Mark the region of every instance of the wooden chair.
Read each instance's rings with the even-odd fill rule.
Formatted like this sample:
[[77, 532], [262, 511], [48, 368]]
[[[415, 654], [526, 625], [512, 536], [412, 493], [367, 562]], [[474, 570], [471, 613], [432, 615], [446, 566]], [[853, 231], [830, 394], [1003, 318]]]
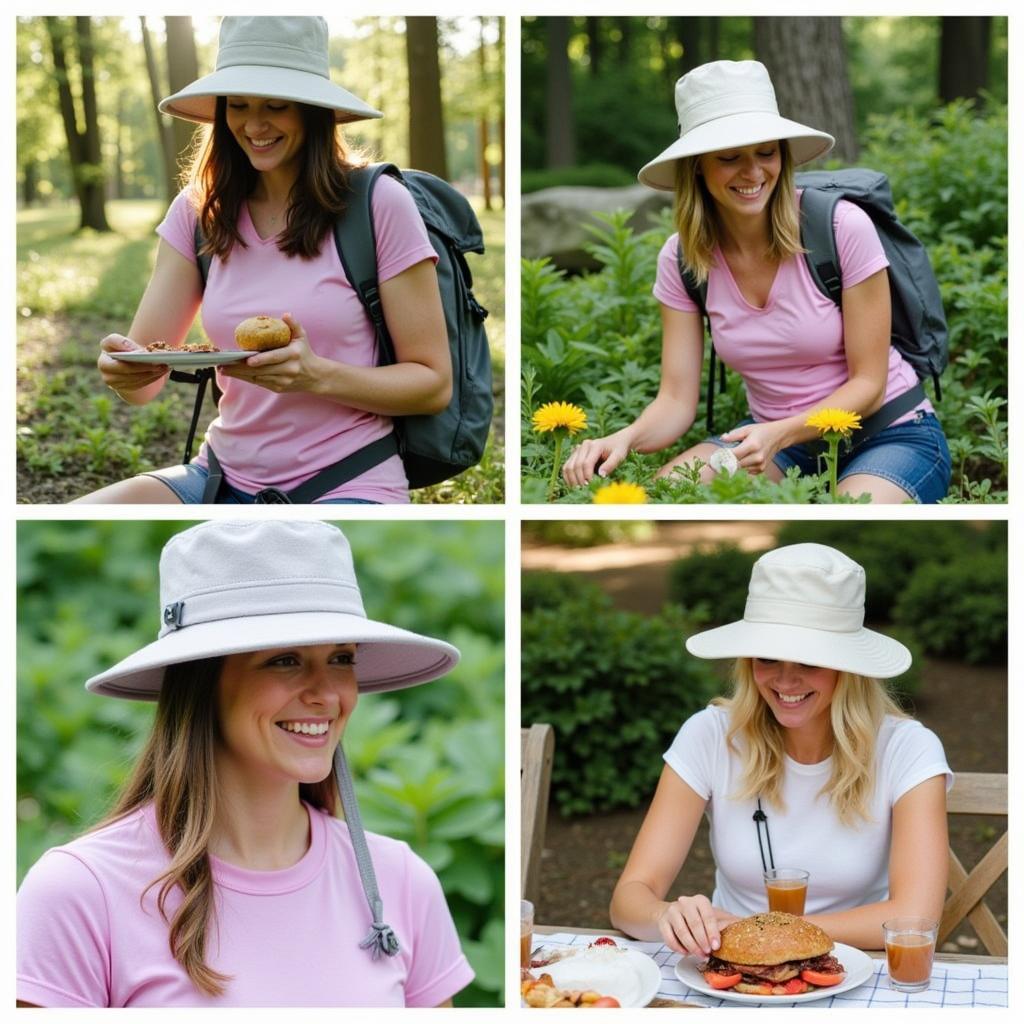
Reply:
[[[967, 919], [990, 955], [1007, 957], [1007, 935], [984, 900], [989, 889], [1008, 869], [1008, 832], [1004, 831], [1002, 835], [973, 869], [967, 872], [951, 848], [949, 878], [950, 893], [945, 904], [939, 929], [938, 942], [940, 946], [963, 920]], [[1007, 779], [1006, 774], [972, 773], [957, 773], [953, 788], [947, 796], [948, 814], [998, 815], [1006, 817], [1008, 812]]]
[[537, 903], [542, 850], [544, 841], [554, 747], [554, 731], [548, 724], [535, 724], [521, 730], [521, 897]]

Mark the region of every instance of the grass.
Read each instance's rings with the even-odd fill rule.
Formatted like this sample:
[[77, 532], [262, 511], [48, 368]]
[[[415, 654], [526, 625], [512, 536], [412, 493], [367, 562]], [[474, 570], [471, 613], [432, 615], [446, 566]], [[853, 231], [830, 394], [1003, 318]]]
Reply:
[[[180, 460], [193, 398], [191, 389], [169, 384], [159, 399], [142, 408], [126, 406], [105, 389], [95, 366], [100, 339], [109, 333], [126, 333], [151, 272], [158, 239], [153, 230], [164, 211], [160, 201], [109, 201], [107, 211], [112, 233], [77, 232], [78, 208], [70, 204], [18, 212], [17, 225], [18, 385], [18, 501], [62, 503], [116, 480]], [[496, 411], [491, 440], [481, 464], [453, 480], [413, 494], [419, 502], [501, 502], [504, 495], [504, 213], [478, 211], [489, 248], [485, 257], [470, 257], [478, 298], [491, 314], [486, 324], [495, 364]], [[203, 337], [196, 321], [187, 340], [198, 341]], [[214, 416], [211, 402], [206, 420]]]

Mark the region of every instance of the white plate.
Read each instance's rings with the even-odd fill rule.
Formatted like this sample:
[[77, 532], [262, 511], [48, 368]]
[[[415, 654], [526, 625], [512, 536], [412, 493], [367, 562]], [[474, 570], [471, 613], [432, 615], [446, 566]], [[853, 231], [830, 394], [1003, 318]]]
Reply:
[[256, 353], [241, 350], [210, 352], [198, 352], [167, 350], [161, 351], [110, 352], [111, 356], [123, 362], [167, 365], [173, 368], [193, 368], [219, 365], [241, 361]]
[[697, 968], [706, 958], [685, 957], [675, 964], [675, 975], [691, 989], [706, 995], [734, 1002], [769, 1005], [815, 1001], [848, 991], [859, 986], [868, 980], [874, 972], [874, 961], [863, 951], [837, 942], [831, 953], [846, 969], [846, 978], [839, 985], [819, 988], [807, 993], [791, 996], [761, 996], [711, 988]]
[[582, 949], [576, 954], [534, 971], [538, 975], [545, 972], [550, 975], [556, 987], [566, 989], [588, 989], [617, 998], [622, 1007], [644, 1007], [656, 996], [661, 982], [660, 969], [653, 959], [645, 954], [623, 947], [594, 947]]

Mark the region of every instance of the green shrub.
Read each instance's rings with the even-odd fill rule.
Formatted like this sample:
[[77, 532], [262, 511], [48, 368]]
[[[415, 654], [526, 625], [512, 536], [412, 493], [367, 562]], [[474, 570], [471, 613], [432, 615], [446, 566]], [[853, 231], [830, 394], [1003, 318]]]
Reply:
[[559, 572], [533, 571], [521, 574], [521, 606], [523, 614], [539, 610], [556, 610], [569, 603], [578, 608], [587, 606], [600, 611], [610, 610], [613, 601], [600, 587], [576, 574]]
[[711, 665], [688, 656], [682, 644], [688, 627], [680, 615], [672, 610], [653, 618], [611, 609], [586, 592], [579, 598], [570, 598], [556, 607], [537, 607], [522, 614], [522, 723], [547, 722], [554, 727], [556, 742], [551, 788], [562, 814], [573, 815], [640, 805], [652, 796], [662, 767], [662, 755], [682, 721], [706, 705], [719, 688]]
[[1006, 657], [1008, 619], [1006, 561], [1004, 556], [995, 551], [957, 559], [947, 564], [926, 564], [917, 568], [898, 600], [894, 612], [894, 620], [912, 630], [929, 655], [965, 661], [974, 664], [1003, 662]]
[[595, 520], [529, 520], [522, 523], [523, 539], [545, 544], [552, 544], [570, 547], [588, 547], [607, 544], [645, 541], [653, 535], [653, 525], [647, 520], [627, 521]]
[[[950, 329], [950, 364], [942, 378], [942, 399], [934, 403], [950, 444], [954, 475], [945, 502], [1005, 502], [1008, 470], [1007, 431], [1007, 159], [1006, 106], [991, 101], [980, 114], [967, 103], [955, 103], [927, 117], [906, 113], [877, 120], [869, 131], [860, 163], [889, 174], [901, 219], [926, 243], [940, 286]], [[572, 401], [586, 410], [589, 427], [574, 440], [605, 435], [630, 424], [656, 395], [660, 378], [661, 326], [658, 305], [651, 295], [658, 250], [674, 229], [667, 213], [656, 229], [635, 235], [626, 227], [630, 215], [623, 211], [605, 218], [590, 249], [602, 269], [570, 279], [542, 260], [524, 261], [522, 275], [522, 417], [523, 501], [550, 501], [546, 485], [552, 471], [553, 445], [533, 433], [530, 420], [536, 407], [548, 401]], [[819, 478], [790, 478], [777, 486], [743, 473], [702, 486], [694, 477], [654, 482], [654, 474], [667, 460], [706, 438], [703, 387], [694, 425], [674, 446], [650, 455], [634, 454], [615, 476], [645, 486], [650, 503], [832, 502]], [[715, 394], [715, 430], [726, 430], [747, 414], [746, 396], [739, 374], [728, 373], [725, 392]], [[553, 500], [566, 503], [590, 503], [599, 483], [570, 491], [561, 483]]]
[[760, 553], [745, 551], [735, 544], [723, 543], [698, 550], [674, 562], [670, 569], [669, 593], [672, 599], [682, 605], [690, 617], [712, 625], [719, 625], [743, 618], [751, 570]]
[[635, 176], [622, 168], [609, 164], [599, 163], [554, 169], [534, 170], [523, 170], [521, 177], [521, 192], [525, 194], [555, 187], [592, 187], [611, 188], [633, 186], [636, 182]]

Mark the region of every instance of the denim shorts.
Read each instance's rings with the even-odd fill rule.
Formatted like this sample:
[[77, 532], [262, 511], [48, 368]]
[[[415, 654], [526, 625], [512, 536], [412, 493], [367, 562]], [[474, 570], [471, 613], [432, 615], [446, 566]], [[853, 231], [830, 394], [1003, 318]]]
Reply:
[[[839, 451], [838, 481], [858, 473], [880, 477], [894, 483], [920, 504], [936, 503], [947, 494], [951, 477], [951, 458], [942, 428], [934, 414], [919, 410], [911, 419], [890, 426], [851, 448], [841, 443]], [[798, 467], [802, 476], [824, 471], [825, 465], [814, 448], [806, 444], [798, 444], [781, 450], [772, 458], [775, 465], [784, 473], [792, 466]], [[733, 447], [734, 443], [715, 436], [707, 440], [721, 447]], [[738, 426], [752, 425], [756, 421], [747, 417]]]
[[[184, 504], [202, 504], [208, 474], [207, 469], [193, 462], [163, 468], [143, 475], [158, 479], [168, 486]], [[222, 494], [221, 503], [230, 504], [256, 504], [256, 496], [233, 487], [225, 481], [225, 488]], [[317, 499], [316, 504], [380, 504], [372, 500], [353, 498]]]

